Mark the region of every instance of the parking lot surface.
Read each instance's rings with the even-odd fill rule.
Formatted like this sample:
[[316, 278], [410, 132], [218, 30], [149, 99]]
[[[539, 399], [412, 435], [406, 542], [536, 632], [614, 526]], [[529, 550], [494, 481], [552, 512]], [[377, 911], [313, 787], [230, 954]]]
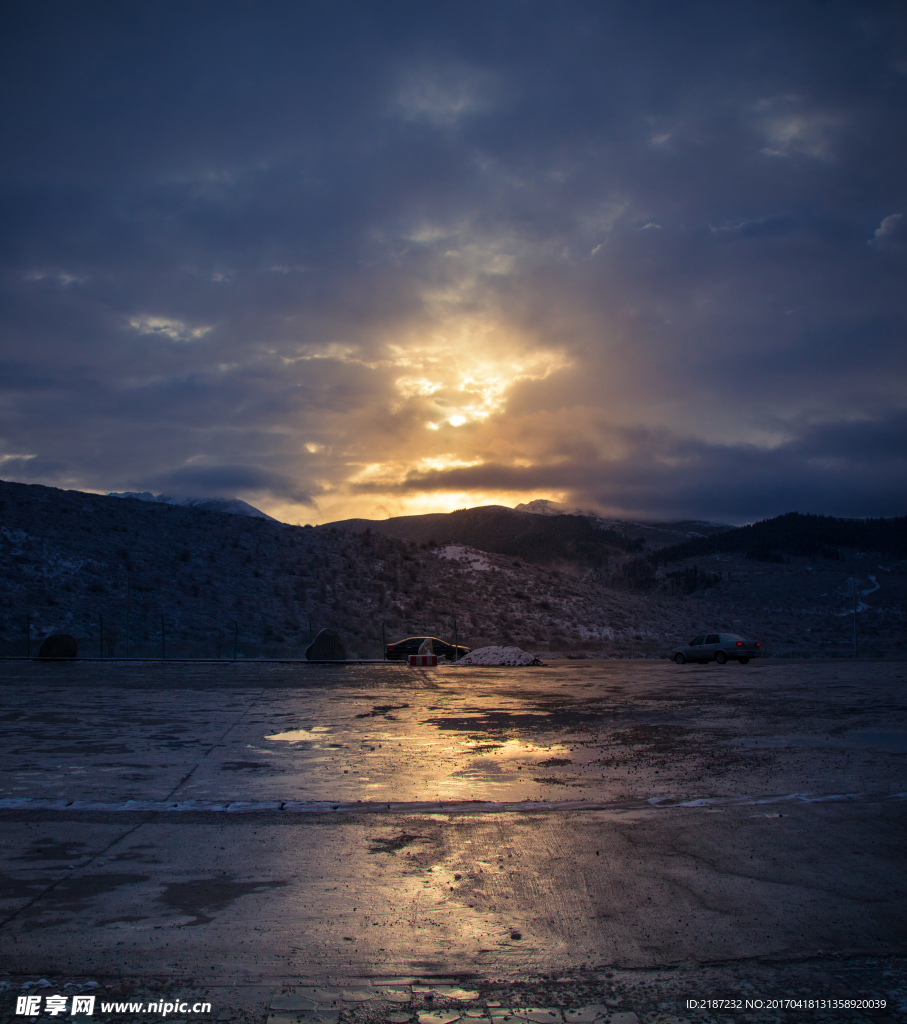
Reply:
[[544, 1024], [640, 1020], [779, 1019], [784, 1007], [689, 1007], [689, 999], [884, 999], [885, 1008], [814, 1009], [808, 1019], [905, 1019], [907, 930], [907, 771], [907, 664], [810, 662], [690, 667], [643, 660], [506, 669], [375, 666], [42, 664], [15, 662], [0, 665], [2, 941], [6, 1012], [23, 993], [97, 991], [102, 994], [208, 993], [218, 1019], [394, 1019], [450, 1024], [459, 1017]]

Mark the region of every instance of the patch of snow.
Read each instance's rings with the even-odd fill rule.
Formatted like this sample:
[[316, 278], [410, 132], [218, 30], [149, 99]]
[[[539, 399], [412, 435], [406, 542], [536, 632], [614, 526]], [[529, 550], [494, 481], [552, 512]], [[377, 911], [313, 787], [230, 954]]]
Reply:
[[459, 665], [504, 666], [525, 666], [542, 664], [536, 656], [517, 647], [490, 646], [476, 649], [458, 660]]
[[[858, 600], [856, 610], [859, 613], [869, 610], [871, 606], [868, 605], [861, 601]], [[844, 617], [853, 615], [853, 608], [835, 614], [836, 617]]]
[[436, 552], [438, 556], [446, 559], [460, 562], [464, 568], [477, 571], [486, 571], [494, 569], [485, 554], [476, 550], [460, 545], [451, 544], [440, 548]]

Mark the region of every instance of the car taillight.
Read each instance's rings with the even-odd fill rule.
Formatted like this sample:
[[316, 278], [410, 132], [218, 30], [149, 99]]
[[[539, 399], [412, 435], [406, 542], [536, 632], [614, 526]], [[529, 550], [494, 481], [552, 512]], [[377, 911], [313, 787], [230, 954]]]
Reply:
[[757, 648], [761, 646], [762, 645], [758, 642], [756, 642], [755, 645]]
[[744, 643], [740, 641], [736, 642], [736, 647], [740, 647], [744, 646]]

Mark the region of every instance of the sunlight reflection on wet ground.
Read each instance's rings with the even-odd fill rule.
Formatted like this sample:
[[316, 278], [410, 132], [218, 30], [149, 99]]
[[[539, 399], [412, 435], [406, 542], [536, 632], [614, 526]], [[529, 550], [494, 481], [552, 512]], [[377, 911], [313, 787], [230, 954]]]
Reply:
[[[665, 663], [586, 663], [546, 668], [454, 670], [416, 673], [400, 667], [275, 673], [258, 668], [249, 680], [281, 679], [281, 685], [221, 686], [229, 672], [205, 670], [219, 688], [203, 685], [150, 687], [122, 685], [137, 677], [129, 666], [77, 667], [86, 679], [78, 686], [55, 686], [60, 674], [39, 673], [26, 692], [6, 692], [17, 708], [3, 729], [4, 796], [11, 798], [161, 801], [178, 792], [181, 800], [390, 802], [439, 801], [683, 800], [738, 795], [741, 779], [753, 794], [812, 791], [821, 783], [837, 792], [882, 791], [889, 758], [904, 754], [907, 730], [892, 720], [892, 703], [874, 699], [875, 683], [868, 679], [856, 723], [853, 693], [836, 695], [803, 681], [816, 672], [833, 675], [850, 669], [771, 666], [704, 670]], [[784, 724], [797, 721], [797, 735], [779, 729], [778, 709], [784, 708]], [[875, 757], [854, 770], [855, 750]], [[777, 699], [765, 700], [769, 681]], [[171, 667], [167, 679], [183, 677]]]
[[[229, 963], [232, 976], [397, 974], [460, 970], [498, 977], [603, 962], [655, 966], [685, 958], [736, 963], [743, 957], [808, 957], [817, 949], [884, 950], [903, 940], [905, 717], [902, 666], [774, 665], [703, 670], [659, 663], [588, 664], [553, 668], [414, 673], [382, 667], [307, 673], [246, 668], [191, 676], [173, 667], [153, 679], [117, 666], [8, 668], [0, 724], [4, 830], [0, 863], [9, 880], [7, 903], [17, 967], [115, 962], [122, 971], [205, 974]], [[817, 906], [816, 878], [830, 897]]]

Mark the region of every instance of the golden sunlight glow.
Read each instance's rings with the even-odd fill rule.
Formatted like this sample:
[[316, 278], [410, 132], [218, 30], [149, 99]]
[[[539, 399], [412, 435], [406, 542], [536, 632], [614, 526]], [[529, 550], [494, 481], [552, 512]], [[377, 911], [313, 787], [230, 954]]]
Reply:
[[391, 365], [406, 369], [394, 382], [401, 401], [396, 407], [399, 412], [408, 403], [421, 400], [431, 416], [425, 426], [435, 431], [445, 422], [455, 427], [483, 420], [504, 410], [508, 393], [518, 383], [529, 380], [541, 380], [569, 364], [563, 354], [550, 350], [527, 351], [495, 321], [477, 317], [449, 318], [429, 338], [389, 344], [388, 349]]
[[406, 478], [408, 474], [414, 471], [418, 473], [437, 472], [457, 468], [462, 468], [480, 465], [483, 460], [477, 457], [470, 459], [459, 458], [453, 453], [434, 456], [427, 456], [412, 460], [390, 460], [385, 462], [365, 464], [355, 474], [348, 478], [348, 482], [354, 484], [366, 484], [382, 483], [393, 485]]
[[482, 460], [480, 458], [476, 458], [469, 460], [457, 458], [454, 454], [447, 454], [434, 457], [424, 457], [419, 460], [418, 467], [422, 472], [434, 470], [437, 471], [458, 467], [467, 467], [481, 464]]
[[404, 398], [408, 398], [418, 396], [430, 395], [441, 388], [441, 384], [432, 382], [425, 379], [418, 379], [407, 377], [402, 377], [397, 379], [396, 386]]
[[566, 494], [552, 489], [527, 492], [444, 492], [398, 495], [369, 494], [365, 495], [335, 494], [319, 496], [317, 509], [307, 509], [286, 501], [261, 499], [255, 502], [256, 506], [280, 521], [301, 525], [309, 523], [314, 525], [352, 518], [384, 519], [397, 516], [452, 512], [459, 509], [490, 505], [501, 505], [512, 508], [518, 504], [540, 498], [563, 502]]
[[[508, 401], [519, 384], [542, 381], [571, 364], [565, 353], [540, 344], [496, 315], [466, 312], [455, 296], [448, 301], [435, 295], [425, 297], [430, 326], [422, 319], [380, 340], [371, 348], [338, 343], [300, 345], [294, 361], [321, 360], [356, 364], [366, 376], [374, 374], [374, 403], [357, 411], [338, 410], [330, 443], [303, 442], [304, 452], [317, 457], [318, 475], [306, 474], [306, 489], [317, 504], [309, 507], [285, 501], [269, 502], [260, 498], [258, 506], [284, 521], [322, 523], [357, 517], [375, 519], [440, 512], [491, 504], [511, 506], [537, 498], [562, 499], [564, 495], [550, 491], [446, 490], [453, 481], [443, 475], [491, 463], [527, 467], [533, 465], [533, 431], [525, 428], [523, 411], [512, 425], [505, 422]], [[464, 478], [453, 486], [468, 488]]]

